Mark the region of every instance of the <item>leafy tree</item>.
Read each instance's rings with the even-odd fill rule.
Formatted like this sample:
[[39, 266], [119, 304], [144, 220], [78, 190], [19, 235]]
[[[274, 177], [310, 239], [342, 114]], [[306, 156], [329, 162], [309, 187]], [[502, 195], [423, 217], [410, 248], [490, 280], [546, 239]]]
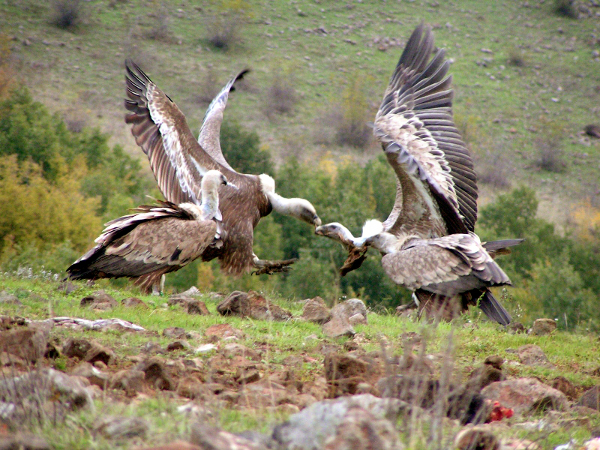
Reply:
[[43, 176], [50, 181], [56, 180], [64, 164], [71, 165], [83, 155], [87, 176], [81, 183], [82, 192], [87, 196], [102, 196], [97, 208], [97, 214], [103, 214], [106, 210], [110, 197], [116, 193], [120, 193], [134, 197], [138, 202], [142, 201], [143, 194], [149, 192], [151, 179], [138, 176], [141, 166], [139, 160], [125, 154], [121, 146], [116, 146], [111, 149], [108, 145], [108, 136], [95, 129], [85, 129], [78, 133], [71, 132], [58, 114], [51, 114], [43, 104], [34, 101], [26, 87], [19, 87], [4, 101], [0, 103], [0, 155], [17, 155], [19, 162], [29, 158], [41, 167]]
[[19, 163], [16, 155], [0, 157], [0, 251], [18, 245], [31, 244], [40, 249], [52, 244], [60, 243], [69, 240], [75, 248], [82, 251], [89, 246], [101, 229], [100, 219], [93, 213], [98, 203], [96, 199], [84, 197], [79, 191], [80, 176], [85, 172], [85, 163], [81, 160], [76, 161], [71, 171], [66, 164], [58, 160], [53, 163], [57, 169], [56, 179], [52, 182], [44, 178], [40, 166], [33, 162], [27, 160]]
[[533, 266], [537, 261], [557, 258], [569, 244], [569, 240], [555, 234], [554, 225], [542, 219], [536, 217], [539, 202], [533, 189], [523, 186], [508, 193], [500, 195], [495, 202], [485, 206], [481, 210], [478, 224], [482, 229], [478, 231], [484, 240], [524, 238], [526, 242], [514, 248], [510, 257], [502, 259], [501, 265], [504, 269], [521, 278], [529, 278]]
[[257, 133], [253, 131], [246, 131], [238, 124], [228, 121], [222, 124], [221, 133], [221, 146], [224, 157], [233, 168], [238, 171], [243, 173], [258, 174], [265, 173], [274, 175], [274, 167], [268, 150], [260, 147], [260, 139]]

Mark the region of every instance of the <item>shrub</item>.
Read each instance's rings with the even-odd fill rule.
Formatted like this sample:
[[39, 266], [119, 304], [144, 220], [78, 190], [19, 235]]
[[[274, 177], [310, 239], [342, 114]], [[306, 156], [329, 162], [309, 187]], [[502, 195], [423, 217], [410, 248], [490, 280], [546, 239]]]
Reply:
[[536, 157], [534, 161], [534, 166], [542, 170], [555, 173], [563, 173], [566, 169], [566, 162], [562, 159], [563, 151], [559, 140], [548, 138], [546, 139], [538, 139], [535, 141], [536, 153]]
[[240, 33], [246, 21], [252, 17], [251, 4], [244, 0], [220, 0], [216, 2], [216, 13], [209, 17], [206, 25], [207, 33], [207, 40], [214, 48], [226, 51], [230, 49], [241, 40]]
[[270, 154], [266, 148], [260, 146], [260, 139], [257, 133], [253, 131], [246, 131], [237, 123], [230, 121], [226, 121], [222, 124], [221, 131], [221, 146], [224, 157], [233, 168], [239, 172], [257, 174], [265, 173], [273, 175], [274, 169]]
[[576, 0], [555, 0], [555, 12], [558, 14], [569, 18], [576, 19], [578, 18], [578, 10]]
[[272, 119], [275, 113], [282, 114], [291, 113], [298, 100], [294, 84], [289, 78], [289, 75], [282, 76], [276, 75], [266, 93], [267, 101], [265, 108], [265, 112], [268, 118]]
[[333, 112], [331, 116], [331, 123], [335, 131], [335, 137], [337, 145], [348, 145], [357, 148], [365, 148], [371, 140], [372, 132], [371, 128], [367, 126], [367, 122], [373, 119], [374, 115], [371, 113], [368, 101], [367, 86], [365, 79], [355, 74], [349, 77], [349, 82], [342, 92], [342, 99], [341, 104], [333, 106]]
[[82, 18], [82, 4], [81, 0], [53, 0], [52, 4], [53, 12], [52, 23], [58, 27], [64, 29], [69, 29], [73, 28], [79, 24]]
[[510, 65], [516, 67], [525, 67], [526, 65], [526, 59], [524, 54], [523, 51], [515, 47], [509, 51], [508, 58], [508, 65]]

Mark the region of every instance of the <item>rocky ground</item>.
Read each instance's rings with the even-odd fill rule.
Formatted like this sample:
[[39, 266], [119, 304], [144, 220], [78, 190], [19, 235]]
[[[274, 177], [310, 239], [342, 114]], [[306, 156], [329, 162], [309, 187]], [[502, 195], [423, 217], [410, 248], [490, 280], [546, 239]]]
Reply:
[[[169, 326], [156, 331], [122, 319], [62, 317], [33, 320], [9, 313], [0, 317], [0, 420], [0, 448], [75, 448], [73, 441], [54, 441], [48, 427], [81, 434], [80, 448], [196, 449], [227, 450], [278, 449], [360, 449], [445, 448], [472, 449], [600, 449], [600, 384], [593, 387], [577, 385], [564, 376], [550, 377], [555, 367], [538, 344], [526, 344], [512, 350], [508, 362], [502, 355], [486, 354], [466, 377], [456, 377], [452, 351], [430, 351], [427, 332], [406, 332], [401, 335], [402, 352], [392, 352], [388, 337], [381, 335], [376, 351], [355, 328], [368, 326], [372, 315], [360, 299], [349, 299], [330, 308], [319, 297], [302, 302], [302, 313], [295, 315], [256, 292], [235, 292], [215, 300], [217, 316], [211, 312], [196, 290], [169, 297], [167, 305], [191, 316], [234, 317], [256, 323], [307, 321], [318, 324], [322, 333], [302, 338], [317, 341], [314, 351], [293, 351], [274, 364], [272, 355], [286, 350], [272, 345], [267, 338], [248, 340], [245, 331], [221, 319], [201, 331]], [[138, 297], [123, 298], [120, 302], [102, 290], [80, 299], [81, 311], [110, 311], [120, 306], [151, 314], [156, 310]], [[174, 415], [163, 420], [186, 423], [178, 431], [157, 436], [152, 412], [142, 413], [130, 405], [145, 404], [155, 397], [172, 404]], [[225, 414], [268, 415], [269, 421], [252, 429], [225, 429], [217, 419]], [[556, 333], [554, 320], [539, 319], [526, 334], [523, 326], [498, 332], [549, 337]], [[126, 354], [117, 341], [110, 346], [99, 342], [107, 332], [118, 336], [120, 341], [136, 341], [137, 352]], [[571, 428], [575, 439], [558, 447], [542, 437]], [[6, 290], [0, 294], [3, 309], [23, 308], [23, 301]], [[549, 377], [515, 376], [514, 365], [548, 371]], [[81, 422], [82, 414], [94, 417], [85, 427]], [[107, 405], [128, 405], [127, 414], [114, 414], [124, 409]], [[413, 319], [399, 316], [398, 321]]]

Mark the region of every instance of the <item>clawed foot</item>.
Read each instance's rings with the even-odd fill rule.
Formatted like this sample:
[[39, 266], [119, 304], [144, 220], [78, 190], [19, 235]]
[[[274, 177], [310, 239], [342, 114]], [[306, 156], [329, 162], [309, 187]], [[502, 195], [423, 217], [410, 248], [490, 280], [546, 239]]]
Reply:
[[283, 272], [288, 272], [291, 268], [292, 264], [298, 260], [294, 258], [295, 259], [281, 260], [276, 260], [272, 261], [268, 260], [255, 260], [253, 264], [258, 270], [253, 271], [251, 275], [257, 275], [266, 274], [270, 275], [274, 273]]

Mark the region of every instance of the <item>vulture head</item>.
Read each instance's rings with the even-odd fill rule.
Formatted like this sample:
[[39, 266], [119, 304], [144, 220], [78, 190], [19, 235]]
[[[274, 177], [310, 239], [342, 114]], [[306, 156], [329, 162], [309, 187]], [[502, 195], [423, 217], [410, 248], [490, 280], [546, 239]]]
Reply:
[[355, 243], [355, 239], [351, 232], [347, 228], [341, 224], [336, 222], [332, 222], [321, 226], [317, 226], [315, 230], [315, 234], [326, 237], [339, 242], [348, 247], [356, 247]]
[[316, 227], [321, 226], [321, 220], [318, 216], [314, 207], [309, 201], [301, 198], [286, 198], [281, 196], [275, 192], [275, 182], [273, 178], [265, 174], [261, 174], [259, 177], [263, 193], [268, 199], [273, 209], [280, 214], [289, 215]]
[[372, 235], [364, 239], [364, 245], [375, 248], [377, 250], [382, 254], [392, 253], [398, 250], [398, 247], [401, 243], [399, 238], [390, 233], [386, 232], [382, 232], [377, 234]]

